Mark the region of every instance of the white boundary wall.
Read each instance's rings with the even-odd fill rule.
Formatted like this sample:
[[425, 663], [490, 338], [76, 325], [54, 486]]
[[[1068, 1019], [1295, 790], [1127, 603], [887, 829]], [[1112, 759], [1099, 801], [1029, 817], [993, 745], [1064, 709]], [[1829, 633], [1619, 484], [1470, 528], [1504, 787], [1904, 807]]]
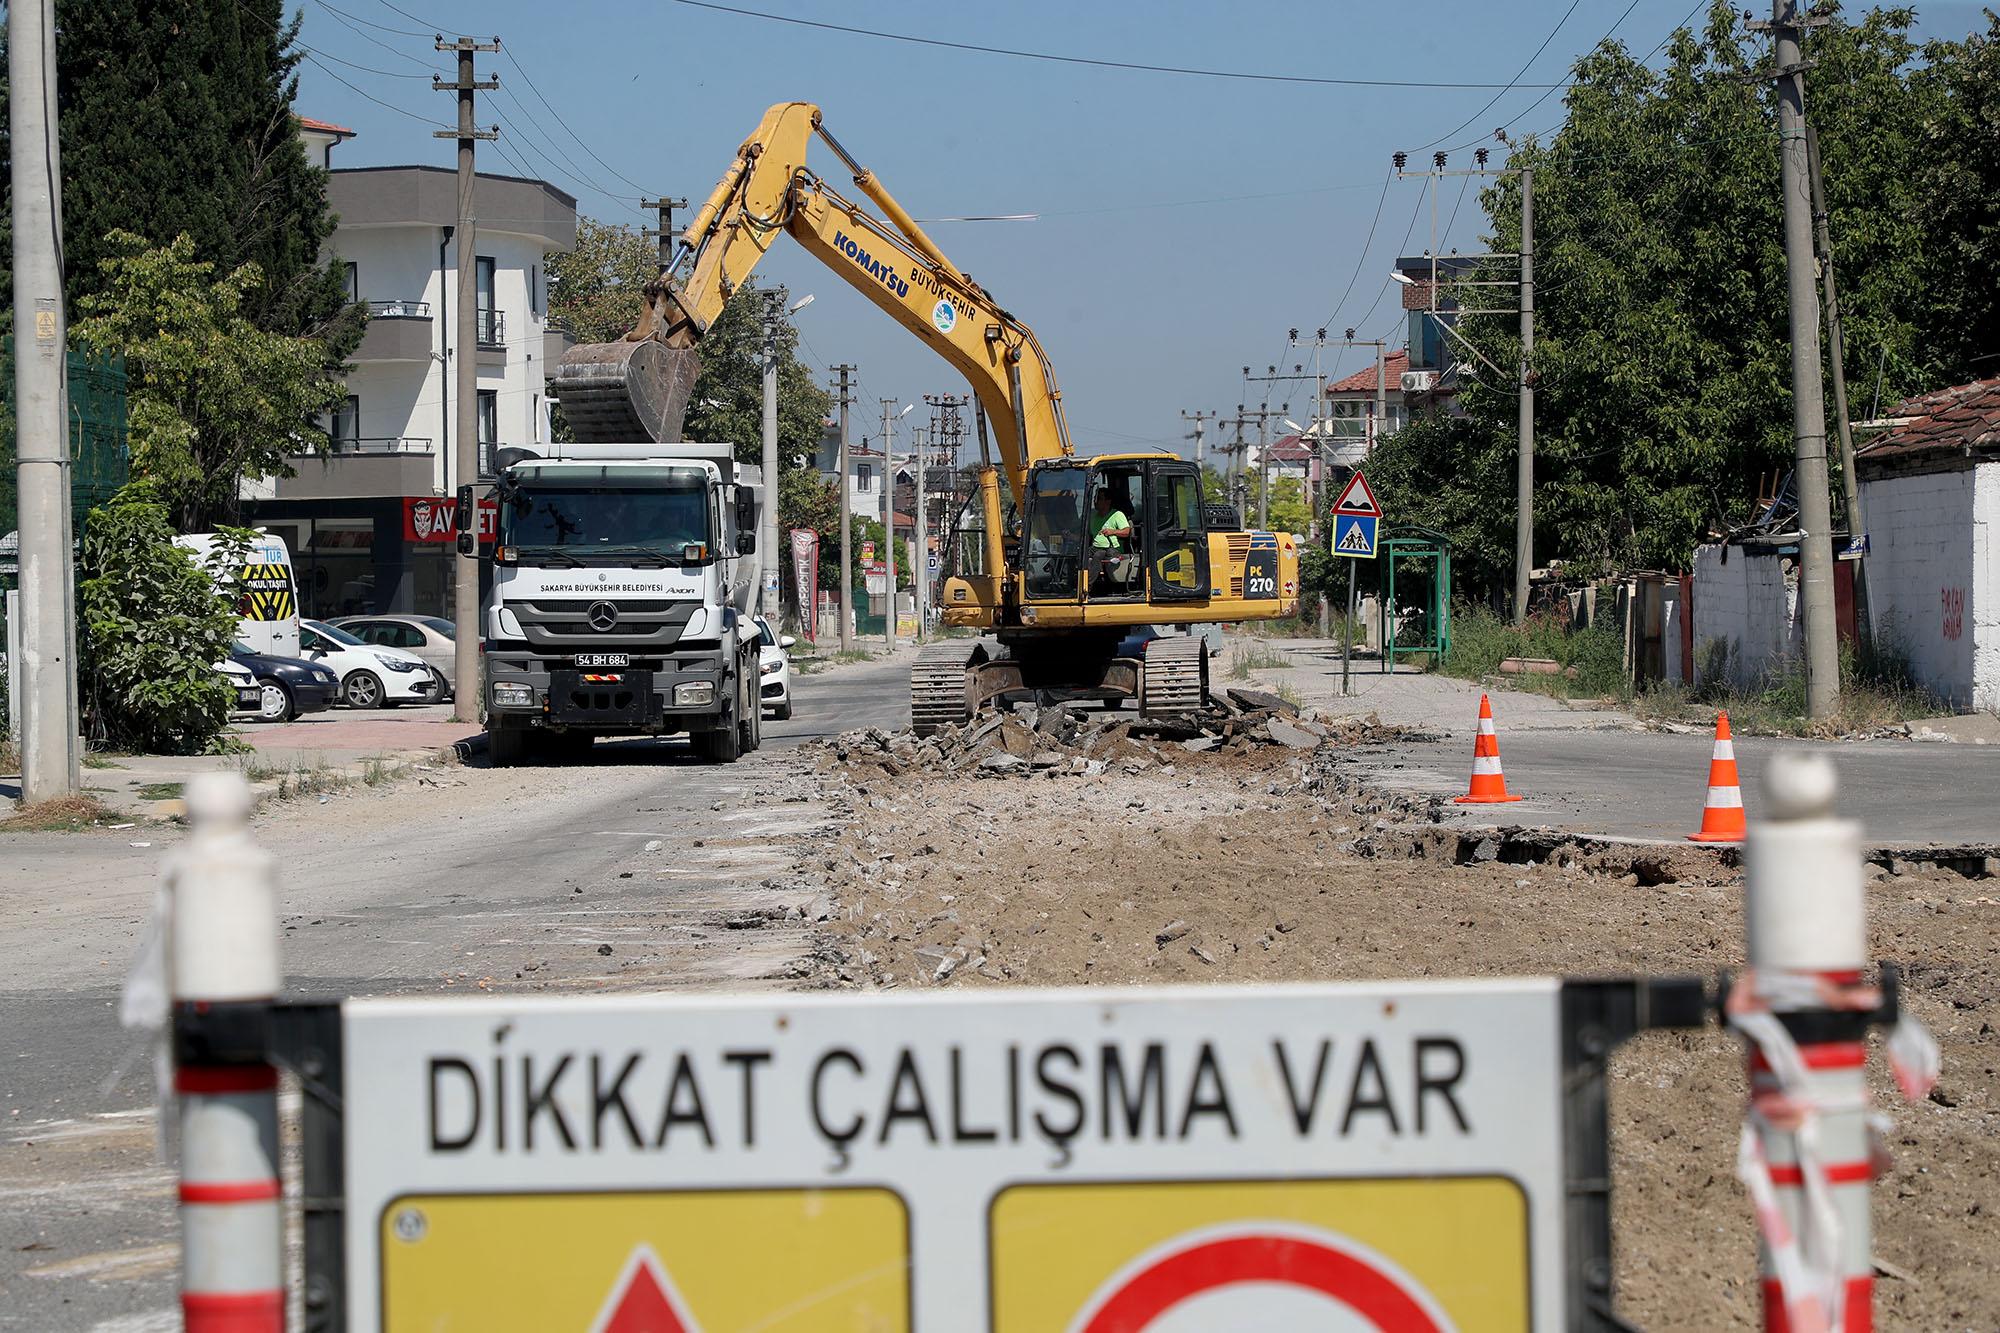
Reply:
[[1722, 674], [1734, 686], [1753, 689], [1786, 658], [1802, 654], [1802, 629], [1796, 585], [1786, 581], [1785, 559], [1777, 554], [1716, 545], [1696, 547], [1693, 560], [1694, 599], [1692, 637], [1697, 683], [1702, 683], [1715, 641], [1727, 641], [1728, 651]]
[[[1883, 478], [1863, 483], [1860, 497], [1872, 544], [1867, 573], [1876, 631], [1908, 658], [1916, 680], [1959, 708], [2000, 706], [2000, 607], [1996, 607], [1996, 568], [1988, 529], [2000, 516], [2000, 469], [1986, 466], [1951, 472]], [[1984, 672], [1974, 672], [1982, 646]]]

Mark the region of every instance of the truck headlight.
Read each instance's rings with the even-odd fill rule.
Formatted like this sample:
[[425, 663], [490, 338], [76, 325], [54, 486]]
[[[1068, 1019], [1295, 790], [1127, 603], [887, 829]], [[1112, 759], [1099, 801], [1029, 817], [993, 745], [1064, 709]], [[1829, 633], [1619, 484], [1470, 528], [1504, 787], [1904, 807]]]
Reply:
[[495, 706], [527, 707], [533, 704], [533, 690], [530, 685], [520, 682], [495, 682], [492, 686], [492, 698]]
[[674, 701], [677, 706], [696, 706], [713, 704], [715, 696], [715, 686], [709, 682], [694, 682], [677, 685], [674, 691]]

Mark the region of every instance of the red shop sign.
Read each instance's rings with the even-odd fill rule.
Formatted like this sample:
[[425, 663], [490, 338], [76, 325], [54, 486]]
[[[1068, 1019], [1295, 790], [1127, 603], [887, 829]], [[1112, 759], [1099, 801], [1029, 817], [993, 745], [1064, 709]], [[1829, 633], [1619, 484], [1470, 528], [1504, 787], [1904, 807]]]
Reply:
[[[416, 543], [449, 543], [455, 540], [457, 501], [451, 497], [405, 497], [404, 502], [404, 541]], [[498, 504], [489, 500], [479, 503], [477, 511], [479, 540], [483, 543], [493, 542], [497, 529]]]

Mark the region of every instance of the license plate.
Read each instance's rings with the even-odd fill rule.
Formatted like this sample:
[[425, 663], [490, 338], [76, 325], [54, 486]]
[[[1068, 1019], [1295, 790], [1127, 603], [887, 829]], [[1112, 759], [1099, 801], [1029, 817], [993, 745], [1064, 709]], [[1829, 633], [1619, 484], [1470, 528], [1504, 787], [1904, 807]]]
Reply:
[[262, 693], [259, 687], [236, 687], [237, 702], [240, 709], [255, 709], [261, 707]]
[[586, 653], [576, 655], [576, 665], [581, 668], [592, 667], [627, 667], [630, 662], [629, 653]]

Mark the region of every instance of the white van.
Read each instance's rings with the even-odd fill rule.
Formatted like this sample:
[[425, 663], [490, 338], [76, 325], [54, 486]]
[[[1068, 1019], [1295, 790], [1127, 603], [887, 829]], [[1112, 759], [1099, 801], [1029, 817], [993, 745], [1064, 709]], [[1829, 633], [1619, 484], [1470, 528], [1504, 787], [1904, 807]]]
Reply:
[[[244, 588], [237, 639], [255, 652], [296, 658], [302, 656], [299, 609], [291, 555], [283, 538], [259, 530], [254, 536], [241, 572]], [[176, 542], [193, 553], [201, 564], [219, 577], [222, 572], [213, 568], [220, 539], [216, 534], [191, 534], [175, 537]]]

